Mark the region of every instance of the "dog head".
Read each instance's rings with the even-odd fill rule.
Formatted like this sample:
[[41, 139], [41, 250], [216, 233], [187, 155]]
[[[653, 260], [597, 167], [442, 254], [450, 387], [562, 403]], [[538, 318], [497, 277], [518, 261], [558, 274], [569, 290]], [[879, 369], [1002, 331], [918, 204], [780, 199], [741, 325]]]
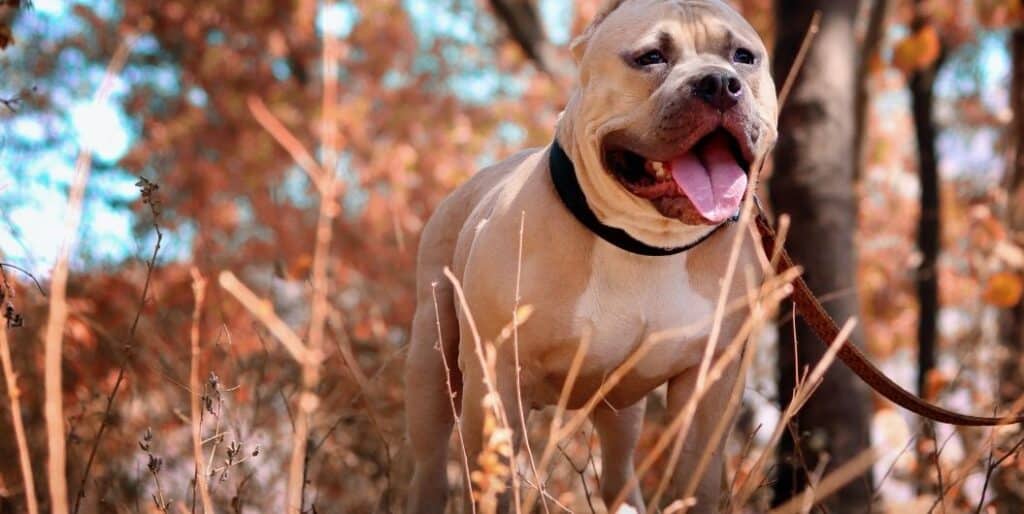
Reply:
[[572, 46], [579, 66], [579, 87], [571, 98], [559, 127], [559, 140], [573, 158], [588, 203], [603, 223], [624, 229], [635, 238], [655, 246], [667, 247], [691, 244], [737, 213], [748, 186], [750, 167], [769, 152], [776, 139], [777, 100], [765, 46], [754, 29], [722, 0], [612, 0]]

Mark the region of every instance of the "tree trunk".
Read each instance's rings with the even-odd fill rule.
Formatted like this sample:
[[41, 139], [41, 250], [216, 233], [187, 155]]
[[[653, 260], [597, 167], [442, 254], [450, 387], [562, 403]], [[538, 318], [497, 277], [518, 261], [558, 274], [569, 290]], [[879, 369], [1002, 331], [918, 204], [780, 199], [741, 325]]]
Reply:
[[[856, 71], [859, 63], [855, 34], [858, 0], [780, 0], [775, 4], [779, 30], [774, 71], [777, 82], [781, 84], [792, 66], [814, 11], [822, 11], [821, 27], [786, 106], [782, 109], [771, 197], [776, 212], [791, 214], [792, 224], [787, 245], [793, 258], [804, 266], [807, 282], [817, 294], [839, 293], [837, 298], [826, 305], [832, 315], [842, 322], [858, 313], [858, 302], [855, 290], [855, 267], [854, 234], [857, 222], [857, 201], [854, 188]], [[775, 500], [778, 504], [804, 489], [808, 472], [814, 472], [822, 459], [828, 459], [827, 472], [868, 448], [870, 415], [865, 387], [847, 368], [838, 364], [827, 373], [819, 389], [793, 421], [794, 425], [780, 444]], [[779, 397], [783, 407], [790, 401], [796, 374], [819, 360], [827, 348], [801, 321], [794, 332], [787, 320], [780, 331], [778, 370]], [[829, 513], [865, 512], [871, 501], [871, 481], [868, 475], [850, 483], [827, 501]], [[854, 333], [853, 344], [860, 344], [860, 333]]]
[[[1012, 234], [1024, 233], [1024, 26], [1011, 31], [1010, 42], [1012, 57], [1012, 81], [1010, 93], [1010, 103], [1014, 114], [1012, 123], [1009, 129], [1010, 141], [1013, 148], [1012, 156], [1007, 166], [1007, 191], [1006, 222], [1008, 231]], [[1004, 405], [1010, 404], [1024, 393], [1024, 383], [1020, 371], [1024, 366], [1024, 305], [1018, 305], [1001, 313], [1000, 320], [1001, 341], [1007, 353], [1002, 360], [999, 395]], [[1013, 467], [1004, 467], [996, 474], [994, 487], [999, 498], [998, 513], [1013, 513], [1024, 512], [1024, 473]]]
[[[1007, 168], [1007, 187], [1008, 195], [1006, 213], [1007, 230], [1011, 233], [1024, 233], [1024, 28], [1018, 28], [1011, 33], [1012, 65], [1013, 73], [1010, 102], [1014, 113], [1013, 121], [1009, 129], [1013, 153]], [[1001, 339], [1007, 350], [1007, 357], [1004, 361], [1000, 394], [1002, 402], [1014, 402], [1024, 391], [1024, 384], [1021, 379], [1020, 374], [1024, 352], [1024, 305], [1019, 304], [1003, 313], [1001, 321]]]
[[[910, 90], [912, 98], [912, 112], [916, 135], [920, 186], [921, 190], [918, 235], [918, 248], [922, 256], [916, 277], [919, 306], [918, 337], [918, 393], [925, 397], [927, 375], [935, 367], [937, 338], [937, 322], [939, 308], [937, 262], [941, 248], [941, 204], [937, 154], [935, 144], [937, 133], [933, 115], [935, 78], [943, 60], [940, 56], [929, 68], [915, 72], [910, 78]], [[915, 20], [914, 30], [920, 30], [926, 22], [922, 17]]]

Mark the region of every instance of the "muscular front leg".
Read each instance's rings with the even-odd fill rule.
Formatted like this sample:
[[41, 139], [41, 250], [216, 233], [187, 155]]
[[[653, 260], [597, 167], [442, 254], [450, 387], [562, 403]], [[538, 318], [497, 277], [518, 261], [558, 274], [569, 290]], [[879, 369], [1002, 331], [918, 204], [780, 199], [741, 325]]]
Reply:
[[[499, 366], [496, 387], [497, 396], [500, 400], [501, 411], [495, 415], [492, 405], [484, 400], [489, 391], [479, 370], [474, 369], [466, 374], [462, 407], [462, 419], [467, 456], [472, 471], [482, 470], [479, 456], [483, 453], [497, 451], [495, 447], [488, 447], [488, 434], [483, 433], [487, 416], [494, 416], [494, 429], [504, 428], [503, 422], [507, 421], [511, 434], [511, 452], [510, 459], [500, 455], [495, 455], [507, 468], [506, 476], [498, 477], [504, 481], [504, 493], [489, 495], [488, 501], [493, 500], [497, 511], [501, 513], [515, 511], [509, 505], [515, 496], [511, 490], [513, 481], [511, 473], [516, 473], [515, 459], [524, 437], [520, 415], [519, 403], [513, 366]], [[524, 409], [523, 416], [529, 416], [529, 389], [524, 383], [522, 393]], [[464, 512], [472, 512], [469, 503], [471, 498], [467, 493]], [[479, 484], [472, 483], [472, 491], [481, 491]], [[488, 482], [487, 487], [495, 487], [496, 483]]]
[[[601, 496], [610, 510], [615, 499], [622, 489], [631, 483], [635, 475], [634, 454], [642, 426], [646, 403], [645, 399], [624, 409], [615, 410], [604, 404], [599, 405], [591, 417], [600, 438], [602, 463], [601, 482]], [[638, 513], [644, 513], [644, 503], [638, 483], [626, 498], [625, 503], [633, 508]]]
[[[723, 479], [725, 471], [724, 447], [728, 434], [727, 430], [715, 444], [710, 441], [723, 416], [727, 415], [727, 406], [738, 376], [739, 364], [731, 364], [719, 380], [710, 386], [698, 405], [683, 446], [682, 453], [675, 468], [667, 501], [683, 499], [687, 485], [693, 481], [702, 456], [708, 451], [710, 459], [706, 467], [696, 479], [697, 488], [692, 494], [697, 503], [687, 512], [694, 513], [718, 513], [723, 493]], [[668, 396], [668, 415], [673, 417], [684, 409], [695, 389], [698, 370], [694, 368], [669, 381]]]

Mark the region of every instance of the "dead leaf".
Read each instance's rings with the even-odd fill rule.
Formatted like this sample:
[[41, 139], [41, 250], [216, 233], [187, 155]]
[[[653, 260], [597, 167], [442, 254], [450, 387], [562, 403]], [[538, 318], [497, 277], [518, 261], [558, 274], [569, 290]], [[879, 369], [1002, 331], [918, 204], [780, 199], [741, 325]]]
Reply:
[[928, 25], [900, 41], [895, 47], [893, 55], [893, 66], [907, 74], [923, 70], [932, 65], [938, 58], [941, 52], [941, 42], [937, 31], [933, 26]]
[[1019, 303], [1024, 292], [1024, 282], [1019, 274], [1011, 272], [1006, 271], [993, 274], [988, 280], [982, 297], [985, 302], [998, 307], [1005, 308], [1013, 307]]
[[931, 401], [935, 400], [951, 381], [953, 379], [948, 374], [938, 369], [933, 369], [928, 371], [925, 380], [925, 385], [924, 398]]

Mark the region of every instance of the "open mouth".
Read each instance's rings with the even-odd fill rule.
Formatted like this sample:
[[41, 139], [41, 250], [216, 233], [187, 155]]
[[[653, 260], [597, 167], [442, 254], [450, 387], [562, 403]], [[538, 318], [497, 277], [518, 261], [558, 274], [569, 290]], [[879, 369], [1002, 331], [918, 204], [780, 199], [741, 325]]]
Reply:
[[685, 220], [693, 220], [706, 223], [719, 224], [734, 216], [739, 208], [748, 185], [749, 164], [736, 137], [723, 128], [717, 128], [681, 154], [662, 160], [649, 159], [637, 153], [621, 148], [608, 148], [603, 152], [606, 167], [628, 191], [637, 196], [650, 200], [664, 215]]

